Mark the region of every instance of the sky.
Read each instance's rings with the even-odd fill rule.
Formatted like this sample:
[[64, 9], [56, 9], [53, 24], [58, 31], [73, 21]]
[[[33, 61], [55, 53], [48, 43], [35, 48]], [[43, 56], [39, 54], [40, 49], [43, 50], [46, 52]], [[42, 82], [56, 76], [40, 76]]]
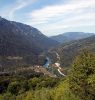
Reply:
[[48, 36], [51, 36], [61, 34], [67, 32], [86, 32], [95, 33], [95, 0], [0, 0], [0, 16], [5, 18], [9, 20], [20, 22], [30, 25], [38, 29], [44, 34]]

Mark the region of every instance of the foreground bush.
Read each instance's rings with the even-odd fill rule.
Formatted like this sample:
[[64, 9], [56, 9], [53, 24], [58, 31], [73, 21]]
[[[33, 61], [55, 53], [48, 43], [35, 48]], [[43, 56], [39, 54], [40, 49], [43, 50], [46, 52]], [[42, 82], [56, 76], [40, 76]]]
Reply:
[[[65, 77], [67, 78], [57, 79], [58, 78], [42, 77], [38, 78], [36, 77], [29, 79], [24, 79], [16, 77], [16, 78], [11, 79], [9, 80], [7, 85], [2, 85], [2, 82], [5, 82], [3, 81], [1, 81], [1, 85], [5, 87], [5, 91], [7, 88], [7, 91], [3, 92], [0, 96], [0, 100], [95, 100], [95, 55], [92, 53], [88, 53], [90, 52], [86, 51], [82, 53], [75, 59], [75, 60], [72, 68], [68, 76]], [[8, 85], [8, 89], [7, 87]]]
[[20, 83], [18, 82], [11, 82], [8, 87], [8, 92], [10, 92], [12, 94], [17, 95], [21, 88], [20, 87]]
[[95, 55], [92, 53], [87, 52], [89, 51], [85, 51], [79, 55], [74, 62], [71, 72], [69, 76], [69, 85], [71, 92], [77, 96], [78, 96], [82, 99], [80, 100], [95, 100]]

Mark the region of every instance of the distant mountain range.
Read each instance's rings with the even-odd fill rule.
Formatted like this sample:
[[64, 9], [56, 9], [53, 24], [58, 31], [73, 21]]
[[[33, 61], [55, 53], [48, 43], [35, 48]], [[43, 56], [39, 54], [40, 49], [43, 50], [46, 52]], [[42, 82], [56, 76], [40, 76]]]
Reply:
[[59, 43], [57, 42], [56, 41], [49, 38], [44, 35], [37, 29], [28, 25], [27, 25], [20, 23], [6, 20], [6, 19], [0, 17], [0, 55], [5, 56], [18, 56], [33, 55], [37, 55], [43, 51], [48, 49], [49, 48], [53, 46], [55, 46]]
[[56, 48], [55, 51], [59, 53], [57, 54], [59, 54], [61, 59], [60, 60], [61, 66], [64, 67], [71, 67], [71, 65], [76, 56], [80, 53], [80, 51], [87, 49], [88, 50], [95, 52], [95, 35], [92, 36], [84, 39], [82, 39], [78, 40], [63, 44]]
[[52, 36], [51, 39], [55, 40], [61, 43], [64, 43], [69, 42], [75, 40], [77, 40], [89, 37], [93, 35], [94, 35], [94, 33], [90, 33], [78, 32], [66, 32], [68, 33], [64, 33], [56, 36]]

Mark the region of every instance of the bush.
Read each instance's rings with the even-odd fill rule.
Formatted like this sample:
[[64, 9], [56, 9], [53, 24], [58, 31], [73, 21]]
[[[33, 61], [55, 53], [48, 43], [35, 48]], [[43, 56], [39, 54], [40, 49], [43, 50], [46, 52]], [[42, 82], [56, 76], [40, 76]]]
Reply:
[[0, 100], [16, 100], [16, 97], [13, 95], [9, 93], [4, 93], [6, 94], [0, 95]]
[[10, 81], [7, 79], [2, 80], [4, 79], [0, 79], [0, 93], [6, 92], [7, 91], [7, 87], [8, 87]]
[[36, 78], [33, 78], [28, 81], [29, 87], [31, 89], [35, 89], [37, 85], [41, 80], [40, 79], [35, 77]]
[[91, 53], [87, 51], [85, 51], [79, 55], [74, 62], [74, 63], [69, 76], [69, 85], [71, 92], [77, 96], [78, 96], [82, 99], [80, 100], [94, 100], [95, 98], [95, 54]]
[[19, 92], [21, 88], [20, 83], [16, 81], [15, 82], [11, 82], [8, 87], [8, 92], [10, 92], [12, 94], [17, 95]]

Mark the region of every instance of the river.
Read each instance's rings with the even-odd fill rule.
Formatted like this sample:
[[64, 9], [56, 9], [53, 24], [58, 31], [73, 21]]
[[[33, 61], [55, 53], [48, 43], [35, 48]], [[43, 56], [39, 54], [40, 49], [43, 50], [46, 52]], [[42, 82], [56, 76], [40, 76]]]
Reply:
[[43, 66], [46, 68], [48, 68], [51, 63], [51, 61], [49, 57], [46, 57], [45, 62]]
[[[48, 68], [51, 63], [51, 59], [48, 57], [46, 57], [45, 62], [43, 66], [43, 67]], [[60, 75], [65, 76], [65, 74], [61, 72], [61, 68], [59, 63], [55, 63], [55, 65], [59, 68], [57, 69]], [[57, 54], [56, 52], [57, 56], [59, 55]]]

